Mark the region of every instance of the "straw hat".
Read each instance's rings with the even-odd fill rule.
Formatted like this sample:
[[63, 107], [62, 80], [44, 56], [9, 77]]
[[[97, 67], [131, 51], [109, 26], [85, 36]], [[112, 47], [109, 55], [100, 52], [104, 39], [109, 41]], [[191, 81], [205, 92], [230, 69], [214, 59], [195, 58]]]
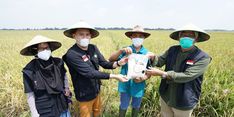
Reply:
[[72, 34], [78, 29], [89, 29], [91, 34], [91, 38], [94, 38], [98, 36], [99, 34], [99, 32], [87, 23], [83, 21], [79, 21], [79, 22], [73, 25], [66, 30], [64, 31], [64, 35], [68, 37], [73, 38]]
[[145, 37], [146, 38], [150, 36], [151, 34], [144, 31], [144, 30], [141, 26], [137, 25], [132, 29], [134, 30], [128, 31], [126, 32], [125, 35], [130, 38], [132, 37], [130, 36], [134, 33], [142, 33]]
[[175, 40], [178, 40], [179, 36], [179, 32], [186, 31], [191, 31], [198, 32], [198, 38], [197, 42], [201, 42], [209, 40], [210, 36], [208, 33], [203, 30], [192, 24], [188, 24], [188, 25], [183, 26], [185, 27], [179, 28], [179, 29], [175, 31], [170, 34], [170, 37]]
[[49, 48], [50, 46], [51, 51], [53, 51], [61, 47], [62, 44], [59, 42], [55, 40], [50, 39], [46, 37], [39, 35], [38, 35], [34, 37], [31, 41], [26, 44], [20, 52], [21, 55], [30, 56], [35, 55], [37, 52], [37, 47], [35, 47], [37, 44], [46, 42], [49, 43]]

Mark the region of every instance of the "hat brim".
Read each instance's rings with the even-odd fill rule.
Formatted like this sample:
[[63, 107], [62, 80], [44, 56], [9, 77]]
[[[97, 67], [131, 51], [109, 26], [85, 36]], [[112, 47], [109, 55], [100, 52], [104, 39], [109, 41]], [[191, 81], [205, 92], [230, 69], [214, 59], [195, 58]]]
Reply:
[[91, 38], [94, 38], [98, 36], [99, 34], [99, 32], [97, 30], [89, 28], [70, 28], [72, 29], [68, 29], [64, 31], [64, 35], [68, 37], [73, 39], [73, 35], [76, 30], [79, 29], [86, 29], [90, 30], [91, 36]]
[[174, 39], [175, 40], [179, 40], [179, 32], [185, 31], [189, 31], [198, 32], [198, 37], [197, 42], [202, 42], [206, 41], [210, 39], [210, 35], [205, 32], [198, 31], [194, 30], [179, 30], [175, 31], [170, 34], [170, 38]]
[[[33, 56], [37, 54], [37, 48], [35, 46], [40, 43], [35, 43], [36, 44], [29, 45], [23, 48], [20, 52], [21, 55], [28, 56]], [[53, 51], [61, 47], [63, 45], [59, 42], [55, 41], [47, 41], [42, 43], [50, 43], [49, 44], [50, 50]], [[41, 43], [43, 42], [39, 42]]]
[[135, 33], [139, 33], [143, 34], [145, 38], [148, 38], [151, 34], [146, 32], [134, 31], [129, 31], [125, 33], [126, 36], [130, 38], [131, 38], [132, 34]]

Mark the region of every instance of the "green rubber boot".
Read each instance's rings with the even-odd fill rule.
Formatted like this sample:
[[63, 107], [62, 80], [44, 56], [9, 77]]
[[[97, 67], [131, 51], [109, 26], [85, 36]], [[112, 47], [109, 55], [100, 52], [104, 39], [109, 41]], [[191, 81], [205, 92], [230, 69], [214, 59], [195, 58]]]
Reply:
[[132, 117], [137, 117], [139, 112], [139, 109], [133, 108], [132, 109]]
[[119, 108], [119, 117], [125, 117], [127, 110], [124, 110]]

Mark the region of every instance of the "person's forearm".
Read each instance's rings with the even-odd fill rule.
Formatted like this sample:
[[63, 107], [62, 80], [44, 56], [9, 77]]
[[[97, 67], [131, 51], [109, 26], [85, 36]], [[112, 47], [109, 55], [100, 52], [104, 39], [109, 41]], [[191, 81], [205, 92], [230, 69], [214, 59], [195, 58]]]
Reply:
[[179, 72], [171, 71], [167, 71], [168, 76], [170, 76], [173, 80], [175, 82], [181, 83], [188, 82], [194, 79], [203, 74], [208, 67], [208, 65], [210, 62], [210, 58], [206, 58], [204, 59], [199, 61], [192, 66], [186, 69], [185, 72]]
[[27, 101], [31, 112], [32, 117], [39, 117], [39, 115], [36, 108], [35, 101], [35, 97], [33, 92], [29, 92], [31, 93], [26, 93], [27, 97]]
[[158, 56], [155, 55], [155, 56], [152, 62], [152, 66], [155, 67], [158, 63]]
[[118, 50], [117, 52], [112, 53], [111, 57], [110, 55], [109, 61], [112, 62], [118, 60], [118, 58], [122, 52], [122, 50]]
[[105, 69], [113, 69], [117, 67], [114, 67], [114, 62], [110, 62], [105, 60], [104, 58], [103, 60], [101, 60], [99, 61], [99, 65], [103, 67]]
[[105, 69], [112, 69], [117, 68], [113, 66], [114, 62], [112, 61], [107, 61], [103, 55], [98, 51], [97, 54], [98, 58], [98, 62], [100, 66], [101, 66]]
[[161, 67], [165, 65], [167, 56], [168, 55], [168, 51], [165, 52], [161, 55], [157, 56], [156, 54], [154, 60], [151, 62], [153, 62], [152, 65], [153, 67], [158, 66], [156, 67]]
[[[66, 61], [65, 61], [68, 66], [73, 68], [75, 71], [76, 72], [82, 76], [85, 77], [93, 79], [109, 79], [109, 74], [107, 73], [101, 72], [92, 67], [88, 64], [80, 57], [79, 56], [78, 54], [74, 53], [68, 53], [66, 57]], [[111, 66], [112, 68], [112, 63]]]

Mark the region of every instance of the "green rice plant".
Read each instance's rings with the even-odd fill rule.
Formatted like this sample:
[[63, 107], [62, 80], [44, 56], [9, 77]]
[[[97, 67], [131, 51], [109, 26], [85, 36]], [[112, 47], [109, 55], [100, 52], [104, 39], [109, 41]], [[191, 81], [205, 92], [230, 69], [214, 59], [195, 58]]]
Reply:
[[[34, 57], [29, 57], [21, 56], [19, 53], [23, 46], [36, 35], [39, 34], [58, 40], [62, 42], [62, 47], [54, 52], [53, 51], [53, 56], [62, 57], [66, 52], [75, 42], [75, 40], [68, 38], [63, 35], [63, 31], [39, 31], [41, 30], [33, 31], [2, 31], [0, 33], [0, 117], [30, 117], [30, 111], [26, 101], [26, 97], [24, 92], [21, 69]], [[203, 83], [201, 98], [196, 108], [194, 109], [193, 116], [198, 117], [230, 117], [234, 116], [234, 49], [234, 32], [209, 32], [212, 38], [208, 41], [203, 43], [197, 43], [196, 45], [207, 53], [212, 57], [212, 61], [209, 66], [208, 70], [206, 71]], [[124, 35], [125, 31], [105, 30], [100, 30], [100, 36], [90, 42], [96, 44], [107, 60], [111, 53], [119, 49], [127, 46], [131, 44], [131, 40]], [[160, 77], [151, 77], [147, 82], [145, 94], [142, 101], [140, 113], [140, 117], [160, 117], [160, 110], [158, 89], [160, 81]], [[102, 90], [101, 92], [103, 107], [103, 117], [109, 117], [118, 116], [119, 103], [118, 82], [114, 80], [103, 80]], [[150, 51], [160, 55], [172, 45], [178, 44], [178, 42], [169, 38], [170, 31], [149, 31], [152, 35], [144, 41], [144, 46]], [[112, 70], [107, 70], [101, 69], [101, 71], [112, 73], [119, 73], [119, 68]], [[73, 91], [73, 87], [70, 78], [69, 81], [70, 87]], [[127, 116], [131, 116], [131, 109], [129, 108]], [[73, 105], [72, 108], [78, 108]], [[76, 101], [73, 96], [73, 101]]]

